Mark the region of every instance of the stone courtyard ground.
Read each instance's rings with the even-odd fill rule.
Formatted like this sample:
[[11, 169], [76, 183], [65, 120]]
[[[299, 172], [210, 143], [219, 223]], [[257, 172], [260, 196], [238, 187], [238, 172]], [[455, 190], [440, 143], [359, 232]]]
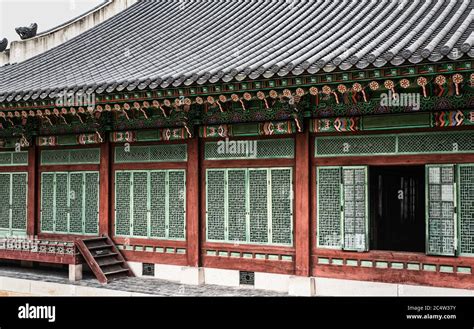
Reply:
[[[0, 264], [0, 296], [55, 295], [67, 296], [67, 291], [75, 291], [85, 292], [89, 296], [94, 295], [94, 292], [101, 296], [138, 296], [142, 295], [161, 296], [253, 296], [287, 296], [287, 294], [254, 289], [250, 286], [234, 287], [227, 287], [212, 285], [202, 285], [198, 286], [186, 285], [169, 281], [151, 278], [135, 277], [130, 277], [113, 281], [106, 285], [101, 285], [91, 274], [85, 273], [83, 280], [71, 283], [68, 279], [68, 275], [67, 271], [60, 269], [47, 269], [38, 267], [32, 268], [27, 268], [11, 265]], [[24, 290], [24, 288], [15, 288], [20, 282], [22, 286], [30, 284], [30, 290]], [[75, 295], [83, 295], [81, 292]], [[36, 288], [31, 287], [33, 283]]]

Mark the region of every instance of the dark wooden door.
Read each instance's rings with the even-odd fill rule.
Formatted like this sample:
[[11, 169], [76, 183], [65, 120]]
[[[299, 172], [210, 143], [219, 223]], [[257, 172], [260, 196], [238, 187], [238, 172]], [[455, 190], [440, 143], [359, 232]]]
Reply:
[[370, 190], [371, 210], [371, 249], [383, 250], [425, 252], [425, 246], [424, 185], [424, 166], [388, 166], [386, 167], [370, 167], [370, 178], [371, 186]]

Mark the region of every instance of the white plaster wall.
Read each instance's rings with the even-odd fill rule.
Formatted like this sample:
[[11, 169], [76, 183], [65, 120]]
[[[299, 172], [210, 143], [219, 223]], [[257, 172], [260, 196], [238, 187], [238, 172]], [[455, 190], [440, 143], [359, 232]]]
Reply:
[[204, 272], [203, 268], [195, 267], [191, 267], [184, 266], [182, 269], [181, 274], [181, 278], [180, 282], [183, 284], [192, 285], [199, 285], [204, 284]]
[[474, 290], [462, 289], [458, 289], [438, 287], [430, 287], [424, 286], [408, 285], [400, 284], [398, 288], [399, 296], [474, 296]]
[[240, 280], [239, 271], [235, 270], [220, 269], [210, 268], [204, 268], [204, 278], [206, 284], [212, 284], [219, 285], [236, 287], [240, 286]]
[[313, 277], [291, 276], [289, 282], [289, 290], [288, 292], [290, 296], [310, 297], [315, 295], [315, 281]]
[[290, 275], [275, 274], [271, 273], [255, 272], [255, 283], [254, 288], [257, 289], [268, 290], [273, 291], [284, 292], [288, 292], [289, 286]]
[[142, 277], [143, 275], [142, 276], [143, 267], [143, 263], [139, 262], [135, 262], [129, 261], [127, 263], [130, 268], [136, 277]]
[[172, 265], [159, 264], [155, 264], [155, 273], [154, 277], [160, 279], [177, 282], [180, 282], [182, 277], [182, 266]]
[[7, 51], [1, 52], [0, 53], [0, 66], [3, 66], [9, 63], [9, 49], [5, 50]]
[[394, 284], [375, 282], [348, 280], [325, 278], [315, 278], [316, 292], [316, 296], [398, 296], [398, 285]]

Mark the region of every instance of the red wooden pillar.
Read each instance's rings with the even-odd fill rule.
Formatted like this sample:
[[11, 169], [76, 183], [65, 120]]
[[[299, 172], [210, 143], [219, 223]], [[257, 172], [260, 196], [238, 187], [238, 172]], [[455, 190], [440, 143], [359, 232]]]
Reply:
[[295, 244], [295, 274], [301, 276], [309, 276], [310, 272], [310, 225], [309, 196], [310, 176], [309, 153], [309, 136], [308, 132], [296, 133], [295, 164], [295, 183], [294, 187], [295, 213], [295, 228], [294, 232]]
[[28, 176], [27, 209], [27, 224], [26, 229], [27, 235], [33, 236], [37, 234], [36, 225], [36, 212], [39, 206], [39, 201], [36, 197], [37, 195], [36, 190], [39, 186], [37, 183], [37, 149], [33, 142], [28, 151]]
[[188, 266], [197, 267], [200, 265], [199, 252], [199, 173], [200, 169], [199, 158], [199, 137], [195, 137], [188, 140], [187, 146], [188, 154], [186, 184], [186, 231], [187, 251], [186, 249]]
[[100, 193], [99, 200], [99, 234], [106, 234], [110, 236], [110, 192], [109, 188], [110, 180], [110, 144], [107, 139], [101, 146], [99, 174], [99, 179], [100, 183], [99, 192]]

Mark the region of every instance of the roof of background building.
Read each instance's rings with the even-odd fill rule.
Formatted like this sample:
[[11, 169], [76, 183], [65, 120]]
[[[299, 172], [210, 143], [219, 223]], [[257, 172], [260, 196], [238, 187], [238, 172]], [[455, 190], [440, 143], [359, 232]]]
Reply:
[[398, 65], [406, 62], [417, 63], [426, 60], [434, 62], [447, 58], [456, 59], [466, 54], [474, 58], [473, 0], [403, 0], [249, 1], [171, 1], [141, 1], [101, 24], [59, 46], [23, 62], [0, 68], [0, 101], [18, 100], [50, 96], [65, 88], [104, 92], [174, 86], [259, 78], [292, 74], [313, 73], [338, 69], [345, 70], [355, 67], [361, 69], [371, 66]]

